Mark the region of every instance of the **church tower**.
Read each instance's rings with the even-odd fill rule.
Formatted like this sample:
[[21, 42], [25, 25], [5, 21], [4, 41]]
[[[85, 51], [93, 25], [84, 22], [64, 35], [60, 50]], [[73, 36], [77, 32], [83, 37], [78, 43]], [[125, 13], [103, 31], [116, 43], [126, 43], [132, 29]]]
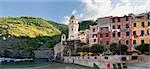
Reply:
[[68, 40], [78, 40], [79, 39], [78, 36], [78, 27], [79, 27], [77, 19], [75, 16], [76, 15], [72, 15], [70, 18], [68, 27], [69, 29], [69, 35]]

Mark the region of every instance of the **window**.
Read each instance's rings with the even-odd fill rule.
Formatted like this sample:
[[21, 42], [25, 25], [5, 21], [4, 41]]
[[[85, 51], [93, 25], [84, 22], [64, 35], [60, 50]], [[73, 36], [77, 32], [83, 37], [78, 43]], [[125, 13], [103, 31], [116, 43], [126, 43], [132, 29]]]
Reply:
[[130, 44], [129, 43], [128, 39], [127, 41], [126, 39], [126, 45]]
[[118, 42], [121, 46], [121, 40], [120, 40]]
[[113, 29], [115, 29], [115, 25], [113, 25]]
[[144, 40], [141, 40], [141, 44], [144, 44]]
[[72, 30], [73, 32], [73, 27]]
[[126, 21], [129, 21], [128, 17], [126, 17]]
[[120, 22], [120, 18], [118, 18], [118, 22]]
[[109, 41], [106, 41], [106, 45], [109, 45]]
[[134, 23], [134, 27], [136, 27], [136, 23]]
[[104, 28], [100, 28], [100, 31], [104, 30], [102, 29]]
[[136, 44], [136, 40], [133, 40], [133, 44]]
[[120, 29], [120, 25], [118, 25], [118, 29]]
[[133, 31], [133, 35], [136, 35], [136, 31]]
[[108, 37], [108, 33], [106, 33], [106, 37]]
[[113, 33], [113, 37], [115, 37], [115, 33]]
[[110, 28], [106, 27], [107, 31], [109, 31], [109, 29]]
[[148, 26], [150, 26], [150, 22], [148, 22]]
[[94, 42], [96, 42], [96, 39], [94, 39]]
[[141, 26], [144, 27], [144, 22], [142, 22]]
[[129, 24], [126, 24], [126, 28], [129, 28]]
[[144, 30], [141, 31], [141, 36], [145, 35], [144, 34]]
[[96, 35], [98, 34], [93, 34], [92, 36], [93, 38], [98, 36]]
[[126, 36], [129, 36], [129, 32], [126, 32]]
[[118, 32], [118, 36], [119, 38], [121, 34], [119, 33], [121, 32]]
[[147, 34], [149, 35], [149, 30], [147, 30]]
[[113, 18], [112, 21], [112, 23], [115, 23], [115, 18]]
[[100, 37], [103, 37], [103, 34], [100, 34]]
[[93, 28], [93, 32], [95, 32], [95, 28]]

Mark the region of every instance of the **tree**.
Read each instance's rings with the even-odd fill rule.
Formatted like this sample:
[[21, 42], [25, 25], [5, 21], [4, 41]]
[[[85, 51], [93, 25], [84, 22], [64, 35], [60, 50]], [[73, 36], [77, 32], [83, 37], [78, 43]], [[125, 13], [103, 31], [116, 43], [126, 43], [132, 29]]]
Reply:
[[99, 44], [93, 44], [91, 48], [91, 51], [94, 53], [102, 53], [104, 50], [104, 46]]
[[138, 46], [134, 49], [138, 49], [137, 50], [141, 51], [142, 54], [146, 54], [144, 53], [150, 54], [150, 50], [149, 52], [150, 48], [150, 44], [142, 44]]
[[121, 54], [125, 54], [127, 52], [128, 48], [126, 45], [121, 45]]
[[116, 52], [119, 48], [118, 49], [118, 44], [117, 43], [114, 43], [110, 44], [110, 51], [114, 53], [116, 53]]
[[118, 54], [122, 53], [120, 54], [125, 54], [127, 51], [128, 47], [125, 45], [121, 44], [121, 47], [118, 46], [120, 45], [116, 43], [112, 43], [111, 45], [110, 43], [110, 51], [114, 53], [114, 54], [118, 53]]
[[91, 50], [92, 49], [88, 46], [83, 46], [85, 47], [79, 47], [77, 48], [77, 52], [90, 52]]

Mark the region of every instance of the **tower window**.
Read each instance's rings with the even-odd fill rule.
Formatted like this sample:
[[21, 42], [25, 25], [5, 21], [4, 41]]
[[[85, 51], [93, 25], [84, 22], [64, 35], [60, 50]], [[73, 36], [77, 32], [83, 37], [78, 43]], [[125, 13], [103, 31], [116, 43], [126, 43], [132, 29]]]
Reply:
[[73, 32], [73, 27], [72, 30]]
[[150, 26], [150, 22], [148, 22], [148, 26]]

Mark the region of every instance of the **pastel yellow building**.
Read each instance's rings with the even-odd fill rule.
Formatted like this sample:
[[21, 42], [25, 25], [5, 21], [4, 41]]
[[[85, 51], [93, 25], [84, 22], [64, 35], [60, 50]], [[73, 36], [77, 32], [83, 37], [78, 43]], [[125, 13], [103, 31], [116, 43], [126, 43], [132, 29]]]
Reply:
[[131, 48], [133, 51], [134, 47], [135, 47], [142, 44], [150, 44], [150, 16], [149, 18], [150, 14], [150, 13], [144, 13], [146, 14], [141, 14], [133, 17], [132, 22], [132, 29], [131, 30], [132, 36], [131, 40], [132, 40], [131, 44], [132, 48]]

